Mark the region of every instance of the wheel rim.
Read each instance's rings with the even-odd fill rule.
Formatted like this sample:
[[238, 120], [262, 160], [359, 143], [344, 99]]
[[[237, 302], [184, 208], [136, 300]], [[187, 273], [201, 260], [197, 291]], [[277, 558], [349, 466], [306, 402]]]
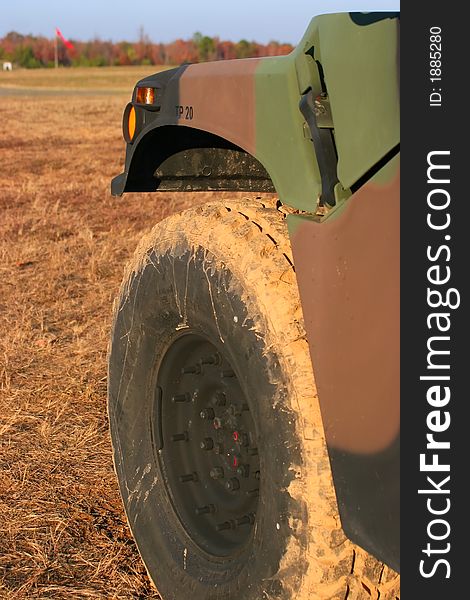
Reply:
[[165, 355], [158, 370], [156, 388], [156, 408], [152, 416], [152, 432], [164, 484], [177, 516], [189, 536], [201, 549], [215, 556], [225, 556], [237, 553], [245, 547], [251, 539], [258, 506], [260, 471], [255, 425], [249, 403], [243, 392], [236, 374], [227, 358], [211, 343], [196, 333], [187, 332], [172, 343]]

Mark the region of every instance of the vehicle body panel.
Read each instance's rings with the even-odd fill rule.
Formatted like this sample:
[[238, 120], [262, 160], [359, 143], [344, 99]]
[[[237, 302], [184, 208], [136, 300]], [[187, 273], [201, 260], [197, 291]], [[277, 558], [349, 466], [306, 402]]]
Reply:
[[338, 158], [338, 178], [344, 188], [349, 188], [356, 182], [380, 159], [400, 142], [399, 104], [399, 23], [397, 18], [385, 18], [362, 25], [355, 23], [348, 14], [344, 14], [330, 20], [327, 15], [320, 17], [316, 26], [312, 23], [305, 36], [313, 41], [315, 58], [322, 65], [331, 108]]
[[[154, 85], [160, 88], [161, 102], [158, 111], [150, 111], [140, 105], [136, 107], [140, 115], [141, 128], [134, 142], [127, 145], [126, 170], [113, 184], [113, 194], [118, 195], [126, 191], [158, 190], [158, 182], [150, 172], [145, 174], [146, 185], [142, 187], [135, 180], [137, 148], [148, 138], [151, 142], [149, 150], [159, 145], [158, 129], [167, 126], [186, 127], [218, 136], [255, 157], [267, 171], [282, 202], [300, 210], [314, 212], [320, 199], [322, 188], [321, 174], [312, 138], [299, 107], [303, 95], [310, 89], [317, 98], [327, 95], [332, 118], [318, 121], [318, 127], [333, 130], [338, 154], [339, 197], [348, 196], [350, 188], [399, 143], [399, 132], [397, 40], [398, 32], [398, 18], [381, 18], [366, 25], [358, 25], [349, 13], [315, 17], [295, 50], [287, 56], [225, 61], [185, 66], [170, 72], [156, 74], [141, 81], [138, 85]], [[184, 143], [185, 132], [177, 130], [171, 135]], [[158, 166], [156, 162], [148, 167], [155, 171]], [[135, 176], [127, 177], [133, 169]]]
[[251, 154], [256, 156], [255, 87], [255, 79], [254, 75], [259, 65], [260, 59], [250, 59], [202, 63], [197, 65], [191, 65], [186, 68], [179, 81], [179, 97], [180, 107], [193, 107], [193, 119], [187, 119], [184, 111], [178, 115], [177, 121], [179, 125], [186, 125], [210, 132], [230, 141]]
[[399, 277], [400, 251], [399, 157], [395, 158], [351, 197], [335, 216], [320, 223], [308, 216], [290, 215], [288, 220], [297, 278], [328, 448], [343, 527], [348, 536], [398, 571], [399, 567], [399, 514], [400, 352]]

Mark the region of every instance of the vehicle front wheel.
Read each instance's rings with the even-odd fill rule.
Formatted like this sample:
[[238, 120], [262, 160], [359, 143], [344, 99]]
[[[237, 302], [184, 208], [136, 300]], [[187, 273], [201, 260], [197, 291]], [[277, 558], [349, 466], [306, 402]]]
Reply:
[[283, 213], [257, 202], [210, 203], [173, 216], [158, 224], [142, 241], [127, 272], [116, 303], [109, 361], [109, 412], [115, 466], [128, 521], [149, 574], [164, 600], [223, 600], [371, 598], [396, 598], [397, 575], [348, 541], [341, 530], [287, 232]]

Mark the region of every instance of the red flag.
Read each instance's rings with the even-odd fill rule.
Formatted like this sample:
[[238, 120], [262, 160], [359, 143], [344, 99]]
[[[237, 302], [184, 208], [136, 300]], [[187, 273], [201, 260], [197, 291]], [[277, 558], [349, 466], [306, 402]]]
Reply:
[[64, 37], [60, 30], [56, 27], [55, 29], [56, 33], [57, 36], [61, 39], [65, 46], [69, 49], [74, 49], [74, 45], [71, 42], [64, 38]]

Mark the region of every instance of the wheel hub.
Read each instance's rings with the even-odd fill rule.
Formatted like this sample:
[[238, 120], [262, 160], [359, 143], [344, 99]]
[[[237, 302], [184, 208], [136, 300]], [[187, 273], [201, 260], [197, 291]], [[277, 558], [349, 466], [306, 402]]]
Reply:
[[219, 556], [227, 556], [240, 550], [251, 538], [258, 505], [260, 470], [254, 419], [235, 372], [229, 362], [214, 345], [195, 333], [185, 333], [172, 344], [165, 355], [157, 376], [158, 408], [152, 419], [152, 427], [157, 445], [159, 462], [168, 494], [181, 523], [190, 537], [206, 552]]

